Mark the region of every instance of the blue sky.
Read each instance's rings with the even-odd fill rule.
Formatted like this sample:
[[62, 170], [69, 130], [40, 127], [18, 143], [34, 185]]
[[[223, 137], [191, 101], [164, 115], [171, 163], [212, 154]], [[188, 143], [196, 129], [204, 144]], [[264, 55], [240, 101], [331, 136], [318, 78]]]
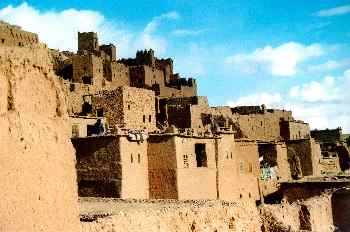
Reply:
[[174, 58], [175, 70], [186, 77], [193, 76], [199, 81], [199, 94], [208, 96], [211, 105], [248, 105], [265, 103], [269, 106], [293, 110], [295, 118], [309, 122], [312, 128], [329, 128], [341, 126], [346, 132], [350, 132], [350, 95], [347, 91], [350, 87], [350, 2], [338, 0], [310, 0], [306, 1], [264, 0], [236, 1], [230, 0], [202, 1], [168, 0], [158, 1], [35, 1], [15, 1], [1, 0], [0, 5], [0, 19], [19, 25], [27, 30], [39, 33], [39, 38], [53, 48], [64, 50], [76, 50], [76, 31], [98, 31], [101, 42], [116, 44], [120, 58], [133, 56], [138, 48], [153, 48], [159, 57], [170, 57]]

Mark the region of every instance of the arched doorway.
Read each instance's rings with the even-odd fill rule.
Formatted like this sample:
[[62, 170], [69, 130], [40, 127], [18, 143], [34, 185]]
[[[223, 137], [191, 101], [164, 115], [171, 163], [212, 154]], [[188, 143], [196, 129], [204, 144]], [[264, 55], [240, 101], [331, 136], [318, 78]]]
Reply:
[[332, 205], [333, 219], [333, 224], [339, 229], [336, 231], [346, 232], [350, 232], [350, 190], [348, 189], [342, 189], [333, 193], [331, 201]]

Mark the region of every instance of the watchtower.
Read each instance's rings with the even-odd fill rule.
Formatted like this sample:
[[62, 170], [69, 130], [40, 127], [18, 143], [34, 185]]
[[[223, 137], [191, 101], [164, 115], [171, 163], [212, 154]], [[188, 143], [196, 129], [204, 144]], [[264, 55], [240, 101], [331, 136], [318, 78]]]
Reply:
[[92, 53], [93, 53], [100, 50], [99, 49], [98, 38], [97, 33], [93, 32], [81, 32], [83, 33], [78, 32], [78, 51], [88, 51]]

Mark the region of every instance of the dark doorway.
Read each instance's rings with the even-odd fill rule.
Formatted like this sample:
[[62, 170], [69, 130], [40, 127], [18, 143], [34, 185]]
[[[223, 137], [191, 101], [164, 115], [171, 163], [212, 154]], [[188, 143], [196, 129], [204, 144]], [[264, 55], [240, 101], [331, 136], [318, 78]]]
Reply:
[[197, 167], [207, 167], [207, 158], [205, 144], [195, 144], [195, 150], [197, 165]]
[[309, 211], [305, 205], [301, 205], [301, 207], [299, 213], [300, 229], [301, 230], [312, 231], [312, 228], [310, 220], [310, 213]]
[[83, 84], [90, 84], [91, 86], [92, 82], [92, 77], [88, 76], [83, 76], [82, 78]]
[[348, 190], [340, 190], [332, 194], [332, 204], [333, 224], [339, 229], [335, 231], [350, 232], [350, 191]]

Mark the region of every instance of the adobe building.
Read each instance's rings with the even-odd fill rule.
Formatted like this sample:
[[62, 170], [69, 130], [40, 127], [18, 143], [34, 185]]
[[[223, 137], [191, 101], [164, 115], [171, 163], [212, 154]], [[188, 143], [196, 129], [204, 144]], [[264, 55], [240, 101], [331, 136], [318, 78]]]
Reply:
[[149, 195], [147, 147], [146, 135], [128, 134], [119, 134], [121, 135], [97, 136], [81, 138], [72, 138], [72, 142], [76, 152], [77, 161], [78, 185], [79, 196], [86, 197], [104, 197], [144, 199], [148, 199]]
[[165, 134], [159, 135], [155, 134], [150, 136], [148, 149], [149, 165], [149, 190], [151, 199], [177, 199], [181, 200], [186, 199], [217, 199], [216, 173], [215, 138], [197, 138], [176, 134]]
[[123, 86], [111, 91], [104, 91], [92, 96], [91, 107], [91, 112], [98, 114], [95, 116], [102, 116], [106, 118], [106, 122], [112, 130], [116, 130], [117, 128], [130, 129], [147, 130], [148, 132], [152, 132], [156, 130], [155, 95], [154, 91], [133, 87]]
[[[219, 160], [218, 158], [218, 167], [219, 177], [218, 181], [219, 187], [219, 199], [230, 201], [250, 201], [261, 202], [260, 177], [259, 156], [257, 143], [255, 141], [247, 140], [234, 140], [233, 135], [221, 134], [222, 138], [218, 142], [219, 152], [221, 149], [222, 153], [218, 153]], [[232, 153], [227, 150], [227, 144], [231, 144]]]
[[350, 151], [343, 137], [341, 128], [335, 128], [337, 129], [315, 130], [311, 131], [311, 135], [314, 139], [320, 143], [321, 147], [321, 154], [320, 165], [321, 171], [320, 169], [322, 175], [336, 175], [342, 173], [348, 173], [350, 166]]
[[149, 158], [149, 170], [150, 198], [193, 199], [220, 199], [230, 201], [238, 200], [253, 201], [260, 201], [259, 180], [260, 171], [258, 163], [259, 156], [256, 143], [251, 141], [234, 141], [233, 133], [221, 134], [220, 136], [202, 137], [181, 134], [175, 133], [156, 135], [158, 134], [150, 135], [148, 152]]
[[0, 47], [4, 46], [19, 47], [28, 47], [35, 46], [39, 44], [39, 39], [37, 34], [25, 31], [21, 29], [21, 27], [9, 24], [0, 20]]
[[98, 133], [96, 129], [98, 121], [99, 119], [101, 124], [104, 128], [104, 132], [107, 132], [108, 128], [108, 126], [105, 121], [105, 117], [98, 117], [78, 116], [71, 116], [69, 117], [72, 130], [71, 133], [71, 138], [82, 138], [94, 135], [97, 135]]

